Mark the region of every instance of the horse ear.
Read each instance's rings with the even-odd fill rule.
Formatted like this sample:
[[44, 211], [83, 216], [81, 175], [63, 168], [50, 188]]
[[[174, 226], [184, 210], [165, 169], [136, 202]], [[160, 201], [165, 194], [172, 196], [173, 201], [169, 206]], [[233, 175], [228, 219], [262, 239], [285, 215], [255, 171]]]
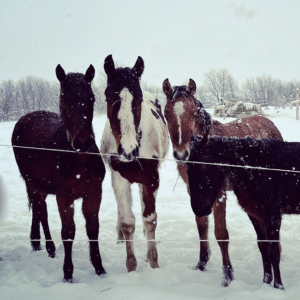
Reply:
[[57, 78], [61, 83], [64, 82], [64, 81], [66, 77], [66, 75], [64, 69], [62, 68], [60, 64], [58, 64], [56, 68], [56, 74]]
[[115, 71], [115, 65], [113, 60], [112, 55], [108, 55], [105, 60], [104, 63], [104, 69], [106, 74], [111, 77], [111, 75], [112, 77]]
[[187, 87], [187, 89], [190, 95], [193, 96], [196, 92], [196, 84], [194, 80], [193, 79], [189, 79], [188, 89]]
[[142, 58], [143, 57], [138, 56], [137, 60], [134, 66], [131, 71], [131, 73], [135, 76], [140, 79], [143, 73], [144, 69], [144, 62]]
[[95, 75], [95, 70], [93, 66], [94, 65], [90, 65], [85, 74], [85, 79], [88, 83], [92, 83], [91, 82], [93, 79]]
[[163, 81], [163, 86], [162, 84], [164, 94], [168, 97], [167, 98], [171, 97], [172, 92], [172, 88], [168, 78]]

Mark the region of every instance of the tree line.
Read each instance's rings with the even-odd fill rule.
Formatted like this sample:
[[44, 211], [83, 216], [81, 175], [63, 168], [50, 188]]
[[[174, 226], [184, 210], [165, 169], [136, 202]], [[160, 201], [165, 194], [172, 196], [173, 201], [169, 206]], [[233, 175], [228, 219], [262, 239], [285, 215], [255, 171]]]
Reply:
[[[224, 67], [220, 69], [212, 69], [205, 73], [203, 83], [198, 85], [196, 96], [206, 107], [213, 107], [217, 105], [222, 104], [226, 101], [235, 101], [250, 102], [266, 106], [270, 105], [283, 106], [287, 103], [295, 99], [296, 90], [300, 85], [300, 81], [295, 80], [293, 81], [285, 82], [270, 75], [263, 75], [246, 79], [246, 81], [240, 84], [234, 79], [230, 71]], [[46, 110], [55, 112], [59, 112], [59, 105], [58, 101], [59, 93], [59, 83], [56, 81], [51, 81], [33, 76], [28, 76], [17, 81], [7, 80], [0, 82], [0, 121], [16, 120], [28, 112], [39, 110]], [[100, 69], [97, 79], [93, 83], [93, 90], [96, 98], [95, 109], [95, 113], [105, 113], [106, 108], [104, 92], [106, 87], [106, 74]], [[141, 85], [143, 89], [155, 95], [163, 105], [165, 98], [161, 86], [150, 84], [141, 80]], [[188, 84], [188, 79], [183, 84]]]

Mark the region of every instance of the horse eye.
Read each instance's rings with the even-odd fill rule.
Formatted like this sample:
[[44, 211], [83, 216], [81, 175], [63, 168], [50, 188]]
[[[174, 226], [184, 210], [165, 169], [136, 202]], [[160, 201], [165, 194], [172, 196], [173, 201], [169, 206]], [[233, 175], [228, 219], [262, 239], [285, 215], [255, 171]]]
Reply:
[[108, 105], [112, 105], [113, 101], [111, 98], [106, 98], [106, 101]]

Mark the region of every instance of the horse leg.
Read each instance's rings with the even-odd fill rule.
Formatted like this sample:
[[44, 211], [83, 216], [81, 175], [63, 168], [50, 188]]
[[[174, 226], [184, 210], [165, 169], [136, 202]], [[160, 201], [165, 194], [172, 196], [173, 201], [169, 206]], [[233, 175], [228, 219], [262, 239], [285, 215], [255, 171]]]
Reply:
[[128, 272], [134, 271], [136, 270], [137, 262], [134, 253], [133, 243], [133, 239], [135, 228], [135, 218], [132, 211], [132, 201], [131, 190], [130, 186], [131, 186], [130, 182], [121, 176], [120, 173], [112, 170], [112, 186], [114, 190], [116, 201], [117, 201], [119, 217], [118, 226], [119, 226], [118, 231], [119, 233], [121, 231], [126, 241], [126, 247], [127, 255], [126, 264]]
[[[210, 257], [211, 251], [210, 253], [208, 238], [208, 234], [209, 218], [207, 217], [200, 218], [200, 217], [195, 216], [195, 218], [199, 235], [200, 241], [200, 250], [199, 261], [195, 269], [200, 269], [198, 270], [205, 271], [206, 269], [206, 265]], [[186, 166], [185, 164], [179, 164], [177, 165], [178, 171], [179, 173], [184, 182], [186, 183], [187, 187], [188, 194], [190, 195], [190, 192]]]
[[226, 225], [226, 192], [221, 191], [219, 194], [217, 199], [214, 204], [213, 209], [215, 224], [215, 236], [218, 242], [221, 251], [223, 264], [223, 268], [224, 280], [222, 284], [226, 288], [234, 278], [233, 272], [233, 268], [231, 263], [228, 250], [229, 246], [229, 236], [228, 231]]
[[207, 270], [206, 269], [206, 265], [210, 257], [210, 252], [208, 238], [208, 229], [209, 221], [208, 217], [203, 217], [201, 218], [196, 216], [195, 218], [199, 235], [200, 241], [200, 256], [199, 261], [196, 267], [196, 269], [203, 271]]
[[271, 262], [269, 258], [268, 247], [269, 249], [267, 242], [259, 242], [259, 240], [264, 241], [267, 239], [266, 236], [266, 231], [264, 225], [259, 222], [258, 220], [253, 217], [249, 215], [248, 216], [252, 223], [257, 235], [258, 245], [259, 249], [261, 253], [263, 264], [264, 273], [263, 276], [263, 282], [269, 284], [270, 284], [273, 279], [273, 275], [271, 266]]
[[87, 235], [89, 239], [90, 251], [90, 258], [91, 262], [95, 269], [96, 275], [101, 275], [106, 273], [103, 267], [100, 253], [99, 248], [98, 238], [99, 232], [99, 213], [101, 198], [102, 190], [100, 193], [93, 196], [87, 196], [87, 195], [83, 197], [82, 210], [84, 216], [86, 221], [86, 227]]
[[46, 248], [48, 253], [51, 258], [55, 257], [55, 246], [52, 239], [49, 228], [48, 220], [47, 207], [45, 199], [46, 199], [47, 195], [36, 190], [32, 189], [27, 185], [27, 190], [29, 202], [32, 208], [32, 222], [30, 238], [31, 238], [31, 243], [33, 251], [37, 251], [41, 250], [40, 235], [40, 223], [42, 223], [46, 241]]
[[72, 282], [73, 280], [72, 248], [73, 242], [75, 235], [74, 210], [73, 202], [74, 204], [74, 199], [70, 200], [70, 196], [63, 193], [57, 193], [57, 202], [61, 220], [62, 226], [61, 235], [63, 242], [65, 254], [64, 261], [63, 269], [64, 275], [64, 280], [68, 282]]
[[28, 196], [29, 204], [32, 210], [32, 220], [30, 236], [31, 243], [32, 249], [33, 251], [37, 251], [42, 250], [41, 246], [40, 237], [41, 239], [40, 232], [40, 221], [39, 204], [42, 200], [39, 192], [30, 188], [27, 185], [27, 192]]
[[117, 244], [120, 244], [124, 242], [125, 238], [121, 228], [122, 228], [121, 225], [120, 215], [119, 206], [118, 207], [118, 211], [117, 224], [116, 228], [117, 234]]
[[269, 249], [269, 258], [271, 262], [273, 268], [274, 278], [274, 287], [278, 289], [284, 290], [284, 287], [282, 283], [279, 264], [280, 264], [280, 255], [281, 249], [279, 241], [280, 239], [280, 233], [279, 235], [281, 224], [281, 216], [273, 216], [270, 220], [266, 226], [266, 235], [268, 240], [274, 241], [275, 242], [270, 242], [268, 243]]
[[157, 225], [157, 214], [155, 210], [155, 204], [158, 185], [158, 181], [156, 179], [155, 184], [147, 185], [143, 185], [139, 183], [142, 212], [143, 225], [144, 229], [144, 233], [148, 241], [148, 245], [147, 258], [152, 268], [159, 268], [158, 261], [158, 256], [156, 247], [155, 236], [155, 232]]
[[48, 254], [49, 257], [54, 258], [55, 256], [56, 248], [51, 236], [49, 226], [48, 221], [47, 204], [45, 200], [47, 196], [47, 194], [42, 194], [43, 196], [44, 201], [41, 201], [40, 204], [40, 208], [41, 222], [43, 229], [46, 241], [46, 247]]

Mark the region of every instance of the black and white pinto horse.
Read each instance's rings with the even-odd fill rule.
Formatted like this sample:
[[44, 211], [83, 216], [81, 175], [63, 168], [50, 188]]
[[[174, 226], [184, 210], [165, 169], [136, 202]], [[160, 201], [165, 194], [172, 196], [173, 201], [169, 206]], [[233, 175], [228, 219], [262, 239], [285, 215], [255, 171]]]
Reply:
[[142, 57], [138, 58], [133, 68], [115, 68], [113, 58], [110, 54], [105, 60], [104, 67], [107, 77], [107, 87], [105, 91], [108, 117], [101, 141], [101, 151], [110, 167], [112, 179], [112, 185], [118, 207], [118, 217], [117, 228], [118, 240], [126, 241], [127, 258], [126, 263], [128, 272], [136, 270], [137, 262], [134, 254], [133, 243], [133, 237], [135, 229], [135, 217], [132, 211], [131, 183], [139, 183], [144, 231], [148, 243], [147, 257], [152, 268], [158, 268], [158, 258], [155, 239], [155, 231], [157, 224], [157, 216], [155, 208], [156, 197], [159, 185], [159, 172], [160, 160], [164, 158], [168, 150], [168, 135], [166, 125], [159, 104], [152, 94], [142, 91], [140, 85], [140, 79], [144, 69], [144, 63]]

